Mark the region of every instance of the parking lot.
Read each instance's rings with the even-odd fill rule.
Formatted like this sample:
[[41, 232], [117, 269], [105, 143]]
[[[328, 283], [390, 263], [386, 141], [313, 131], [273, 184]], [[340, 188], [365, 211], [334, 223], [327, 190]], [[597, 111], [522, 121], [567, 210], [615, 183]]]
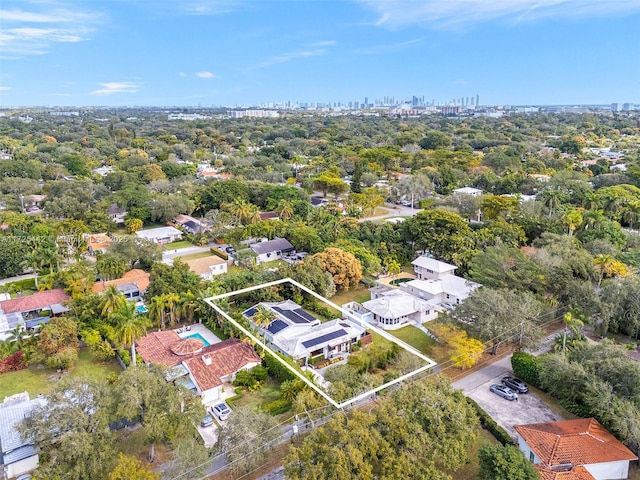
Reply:
[[507, 358], [488, 367], [472, 374], [464, 379], [464, 384], [456, 382], [454, 388], [462, 388], [467, 396], [474, 400], [502, 427], [512, 436], [517, 436], [513, 425], [518, 425], [563, 420], [560, 416], [553, 411], [546, 403], [537, 397], [535, 393], [519, 394], [517, 401], [509, 401], [489, 391], [490, 384], [500, 384], [503, 376], [512, 375], [511, 369], [506, 366], [510, 364]]

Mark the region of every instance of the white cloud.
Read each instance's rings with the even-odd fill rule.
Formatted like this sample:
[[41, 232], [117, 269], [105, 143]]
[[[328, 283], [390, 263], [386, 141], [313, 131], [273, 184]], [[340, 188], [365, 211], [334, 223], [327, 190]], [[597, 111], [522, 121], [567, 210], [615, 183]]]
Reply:
[[135, 83], [131, 82], [108, 82], [106, 83], [101, 83], [99, 84], [102, 88], [89, 92], [93, 95], [107, 95], [123, 93], [136, 93], [139, 89], [139, 85]]
[[358, 0], [378, 15], [377, 25], [393, 28], [416, 24], [427, 24], [431, 26], [448, 28], [481, 22], [498, 18], [505, 18], [517, 22], [555, 16], [566, 17], [611, 15], [640, 10], [640, 0], [610, 0], [604, 1], [590, 0], [428, 0], [408, 1], [404, 0]]
[[215, 78], [217, 76], [211, 72], [207, 71], [203, 71], [201, 72], [196, 73], [196, 76], [200, 78], [207, 79]]
[[285, 63], [296, 59], [308, 57], [324, 55], [327, 51], [324, 49], [314, 49], [310, 50], [303, 50], [292, 52], [287, 53], [280, 55], [272, 57], [257, 65], [261, 68], [263, 68], [282, 63]]
[[316, 47], [320, 47], [333, 46], [337, 45], [337, 42], [333, 40], [327, 40], [323, 41], [319, 41], [312, 44], [312, 46]]
[[89, 39], [88, 34], [93, 30], [95, 25], [103, 21], [105, 17], [98, 12], [87, 12], [80, 8], [71, 9], [63, 7], [57, 0], [43, 2], [34, 2], [29, 4], [29, 9], [0, 9], [0, 21], [3, 26], [2, 33], [0, 33], [0, 47], [5, 54], [4, 58], [14, 58], [25, 55], [40, 55], [46, 53], [57, 43], [70, 43], [83, 41]]
[[187, 74], [184, 72], [180, 72], [177, 74], [181, 77], [187, 77]]
[[4, 86], [0, 86], [0, 91], [6, 91], [11, 90], [11, 87]]
[[371, 46], [358, 48], [352, 51], [354, 53], [364, 55], [371, 55], [382, 54], [402, 50], [411, 46], [421, 43], [424, 39], [422, 38], [412, 40], [408, 41], [399, 43], [378, 45]]

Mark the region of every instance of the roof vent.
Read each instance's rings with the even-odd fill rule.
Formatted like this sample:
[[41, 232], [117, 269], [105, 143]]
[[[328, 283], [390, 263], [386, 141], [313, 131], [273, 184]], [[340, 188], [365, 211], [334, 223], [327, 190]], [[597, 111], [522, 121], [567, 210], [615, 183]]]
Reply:
[[210, 356], [204, 355], [203, 354], [202, 359], [205, 364], [205, 365], [210, 366], [212, 363], [212, 359]]

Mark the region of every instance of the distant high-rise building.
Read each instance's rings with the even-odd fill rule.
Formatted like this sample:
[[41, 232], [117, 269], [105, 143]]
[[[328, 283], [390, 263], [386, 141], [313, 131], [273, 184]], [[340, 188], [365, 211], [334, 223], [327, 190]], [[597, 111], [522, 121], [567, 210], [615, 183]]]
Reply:
[[479, 96], [480, 95], [476, 94], [476, 101], [475, 105], [478, 106], [479, 106]]
[[365, 109], [368, 108], [368, 97], [365, 97], [364, 100], [364, 107]]
[[613, 112], [617, 112], [619, 108], [619, 104], [617, 103], [612, 103], [611, 106], [611, 111]]
[[622, 110], [625, 111], [630, 111], [634, 110], [635, 106], [633, 103], [624, 103], [622, 106]]

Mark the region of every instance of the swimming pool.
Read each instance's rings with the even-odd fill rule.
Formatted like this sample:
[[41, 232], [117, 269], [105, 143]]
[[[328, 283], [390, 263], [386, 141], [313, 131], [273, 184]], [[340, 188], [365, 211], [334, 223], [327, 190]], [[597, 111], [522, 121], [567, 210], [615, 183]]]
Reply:
[[209, 346], [211, 344], [199, 333], [192, 333], [192, 334], [184, 336], [181, 337], [184, 338], [194, 338], [202, 341], [205, 347]]
[[137, 313], [142, 314], [149, 312], [145, 305], [137, 305], [136, 308]]

